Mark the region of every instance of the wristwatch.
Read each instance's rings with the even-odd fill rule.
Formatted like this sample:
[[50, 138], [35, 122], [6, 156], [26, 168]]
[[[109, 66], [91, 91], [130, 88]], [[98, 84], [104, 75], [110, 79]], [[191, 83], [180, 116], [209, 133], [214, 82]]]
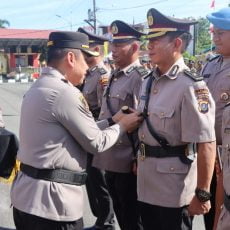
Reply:
[[195, 194], [196, 196], [200, 202], [205, 202], [209, 200], [210, 200], [211, 196], [211, 193], [208, 192], [204, 190], [197, 188], [196, 187]]
[[107, 119], [109, 126], [111, 126], [115, 124], [116, 124], [111, 117]]

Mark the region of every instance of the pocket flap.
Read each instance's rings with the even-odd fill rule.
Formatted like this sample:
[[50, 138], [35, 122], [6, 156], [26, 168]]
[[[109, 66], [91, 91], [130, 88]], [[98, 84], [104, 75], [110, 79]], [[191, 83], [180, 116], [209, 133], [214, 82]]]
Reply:
[[171, 108], [167, 108], [163, 107], [165, 108], [161, 107], [163, 108], [159, 107], [155, 107], [152, 109], [152, 113], [155, 114], [160, 118], [168, 118], [172, 117], [175, 111], [175, 109]]
[[157, 171], [161, 173], [172, 174], [187, 174], [189, 170], [189, 166], [185, 164], [183, 164], [178, 158], [176, 159], [163, 159], [163, 161], [159, 161], [157, 165]]

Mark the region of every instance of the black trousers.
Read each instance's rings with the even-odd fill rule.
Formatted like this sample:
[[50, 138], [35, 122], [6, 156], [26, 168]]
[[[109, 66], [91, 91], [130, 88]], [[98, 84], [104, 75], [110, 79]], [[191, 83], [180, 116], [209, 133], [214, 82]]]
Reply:
[[211, 230], [213, 229], [215, 214], [215, 204], [216, 188], [217, 183], [216, 178], [216, 172], [214, 169], [214, 172], [211, 183], [210, 191], [212, 195], [210, 200], [211, 204], [211, 208], [209, 212], [206, 214], [204, 216], [205, 229], [207, 230]]
[[137, 179], [135, 175], [131, 173], [118, 173], [114, 172], [106, 171], [106, 179], [111, 197], [112, 197], [114, 210], [121, 230], [142, 230], [143, 228], [141, 222], [140, 214], [138, 206], [137, 197]]
[[100, 229], [107, 230], [111, 230], [115, 229], [115, 223], [113, 205], [112, 199], [109, 193], [107, 184], [106, 183], [105, 175], [105, 171], [96, 168], [92, 166], [93, 155], [89, 153], [87, 155], [87, 171], [88, 175], [86, 183], [86, 187], [90, 205], [91, 210], [93, 214], [97, 219], [95, 225]]
[[13, 216], [15, 225], [17, 230], [82, 230], [83, 228], [83, 220], [82, 218], [78, 220], [69, 222], [57, 221], [55, 221], [39, 217], [31, 214], [25, 213], [15, 208], [13, 208]]
[[189, 217], [187, 212], [187, 208], [186, 207], [178, 208], [169, 208], [152, 205], [143, 202], [139, 202], [142, 221], [144, 229], [145, 230], [192, 230], [192, 225], [193, 217]]

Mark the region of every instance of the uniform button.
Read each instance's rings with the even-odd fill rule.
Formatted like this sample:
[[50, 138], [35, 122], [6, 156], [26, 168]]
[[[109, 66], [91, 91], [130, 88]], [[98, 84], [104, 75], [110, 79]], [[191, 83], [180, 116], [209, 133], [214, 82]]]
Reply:
[[122, 144], [122, 140], [119, 140], [119, 144]]
[[105, 114], [104, 113], [104, 111], [101, 111], [101, 115]]
[[117, 81], [117, 78], [112, 79], [115, 81]]
[[117, 94], [117, 97], [119, 97], [119, 94]]
[[170, 171], [174, 171], [174, 168], [172, 167], [171, 166]]
[[147, 112], [148, 117], [150, 114], [150, 112]]
[[108, 97], [112, 96], [110, 95], [109, 93]]
[[163, 113], [165, 112], [162, 112], [160, 114], [162, 118], [165, 114]]
[[157, 88], [156, 90], [155, 88], [153, 91], [154, 94], [157, 94], [158, 92]]

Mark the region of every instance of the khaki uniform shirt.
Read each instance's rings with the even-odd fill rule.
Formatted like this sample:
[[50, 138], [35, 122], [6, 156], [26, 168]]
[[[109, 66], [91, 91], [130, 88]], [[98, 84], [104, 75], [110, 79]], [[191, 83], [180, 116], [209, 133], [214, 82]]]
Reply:
[[[20, 143], [18, 155], [18, 159], [22, 162], [37, 168], [47, 168], [52, 169], [59, 168], [81, 172], [85, 169], [86, 151], [92, 153], [96, 153], [104, 151], [111, 147], [119, 138], [123, 133], [122, 127], [118, 124], [108, 127], [107, 120], [96, 123], [81, 92], [69, 82], [55, 69], [48, 67], [43, 70], [42, 75], [32, 86], [26, 94], [23, 100], [21, 111], [20, 130]], [[83, 191], [82, 186], [78, 186], [41, 180], [34, 179], [20, 172], [14, 182], [11, 192], [11, 198], [13, 206], [24, 212], [50, 219], [60, 221], [73, 221], [82, 217], [83, 213]]]
[[[196, 81], [185, 75], [184, 70], [189, 68], [184, 64], [183, 57], [174, 64], [166, 74], [155, 79], [152, 84], [148, 110], [149, 116], [149, 120], [157, 133], [165, 138], [171, 146], [183, 145], [187, 143], [194, 143], [215, 141], [214, 121], [215, 109], [214, 102], [210, 94], [204, 81]], [[138, 170], [137, 174], [138, 188], [138, 200], [147, 203], [164, 207], [180, 207], [189, 204], [193, 196], [197, 181], [197, 164], [196, 159], [191, 165], [183, 164], [178, 157], [159, 158], [147, 157], [143, 160], [139, 157], [138, 160]], [[139, 139], [146, 144], [153, 146], [159, 146], [159, 144], [149, 131], [145, 120], [139, 128]], [[139, 110], [143, 112], [146, 96], [145, 92], [148, 79], [147, 77], [142, 86], [140, 99]]]
[[[107, 85], [108, 83], [109, 71], [108, 71], [103, 63], [99, 63], [99, 64], [95, 66], [88, 70], [88, 72], [86, 76], [84, 86], [82, 92], [87, 101], [92, 112], [97, 111], [95, 110], [100, 110], [102, 97], [104, 89]], [[99, 111], [98, 112], [99, 115]]]
[[[139, 92], [142, 81], [142, 77], [140, 73], [136, 67], [141, 67], [139, 60], [136, 61], [122, 70], [117, 70], [111, 75], [112, 83], [110, 89], [109, 95], [109, 99], [112, 111], [112, 114], [106, 102], [106, 89], [102, 101], [102, 105], [100, 114], [99, 119], [105, 119], [111, 117], [113, 112], [114, 113], [120, 110], [122, 106], [126, 105], [133, 108], [137, 108]], [[98, 168], [114, 172], [127, 173], [131, 171], [131, 163], [134, 156], [130, 141], [128, 138], [127, 134], [124, 134], [113, 147], [104, 153], [94, 156], [93, 166]], [[137, 136], [136, 139], [134, 137], [134, 141], [137, 141]]]
[[[229, 195], [230, 195], [230, 149], [230, 106], [228, 106], [224, 109], [223, 113], [222, 122], [223, 120], [222, 127], [222, 154], [223, 172], [223, 181], [224, 189], [228, 196]], [[219, 218], [217, 230], [229, 230], [230, 228], [230, 213], [224, 206], [219, 217]]]
[[215, 126], [217, 142], [218, 145], [221, 145], [221, 136], [222, 116], [223, 110], [226, 103], [230, 102], [230, 59], [222, 58], [222, 56], [218, 57], [210, 60], [204, 67], [201, 73], [205, 80], [214, 100], [216, 104], [216, 115]]
[[0, 107], [0, 128], [5, 127], [3, 119], [2, 110]]

